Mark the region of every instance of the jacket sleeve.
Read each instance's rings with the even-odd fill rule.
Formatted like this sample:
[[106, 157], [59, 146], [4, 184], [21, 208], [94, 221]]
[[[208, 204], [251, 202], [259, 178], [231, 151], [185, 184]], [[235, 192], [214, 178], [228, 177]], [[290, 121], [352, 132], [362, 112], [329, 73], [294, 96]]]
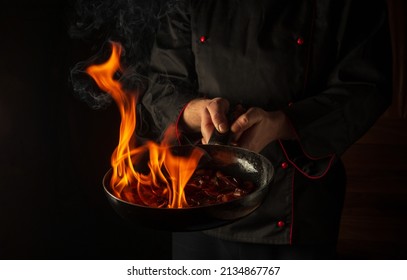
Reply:
[[[349, 5], [342, 37], [338, 38], [339, 48], [337, 65], [331, 74], [325, 87], [321, 92], [311, 93], [309, 97], [297, 102], [285, 109], [285, 112], [289, 118], [297, 135], [298, 143], [303, 156], [319, 165], [315, 174], [322, 175], [332, 162], [333, 157], [342, 155], [346, 149], [360, 138], [374, 123], [390, 104], [391, 98], [391, 51], [385, 3], [380, 7], [379, 1], [370, 1], [368, 9], [359, 1], [354, 1]], [[286, 142], [280, 141], [287, 157], [295, 163], [295, 155], [290, 154]], [[298, 169], [303, 170], [307, 162], [302, 159], [297, 160], [305, 163]], [[378, 3], [373, 7], [369, 7], [372, 2]]]
[[191, 33], [189, 9], [187, 3], [182, 1], [177, 1], [177, 5], [170, 8], [160, 20], [161, 24], [157, 32], [154, 44], [152, 51], [148, 81], [148, 86], [143, 96], [142, 103], [151, 115], [155, 125], [161, 133], [165, 131], [168, 126], [177, 122], [182, 111], [186, 104], [191, 100], [197, 97], [196, 88], [196, 78], [194, 57], [191, 48]]

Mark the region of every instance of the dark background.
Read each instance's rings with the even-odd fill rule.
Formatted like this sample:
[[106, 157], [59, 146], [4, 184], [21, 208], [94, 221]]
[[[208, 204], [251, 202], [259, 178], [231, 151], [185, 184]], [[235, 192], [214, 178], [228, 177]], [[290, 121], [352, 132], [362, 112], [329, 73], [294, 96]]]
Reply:
[[95, 111], [73, 96], [68, 71], [78, 62], [86, 59], [92, 54], [88, 42], [71, 39], [68, 35], [68, 11], [72, 8], [71, 3], [56, 0], [54, 4], [39, 1], [18, 1], [0, 8], [0, 35], [1, 39], [0, 66], [0, 253], [0, 259], [170, 259], [170, 233], [154, 231], [128, 224], [119, 218], [108, 204], [103, 192], [101, 179], [110, 166], [110, 156], [118, 140], [119, 115], [114, 104], [103, 110]]
[[[90, 42], [71, 39], [67, 32], [69, 24], [67, 16], [71, 3], [61, 1], [51, 4], [40, 1], [15, 1], [11, 4], [2, 6], [0, 10], [0, 33], [1, 39], [0, 64], [0, 259], [170, 259], [170, 233], [151, 230], [126, 223], [114, 213], [103, 194], [101, 180], [110, 165], [110, 156], [117, 143], [119, 116], [114, 104], [103, 110], [96, 111], [74, 97], [69, 77], [70, 70], [77, 62], [85, 60], [95, 53]], [[407, 123], [406, 72], [406, 1], [389, 0], [395, 71], [393, 105], [365, 137], [353, 146], [344, 156], [349, 178], [338, 248], [341, 259], [407, 259], [407, 253]]]

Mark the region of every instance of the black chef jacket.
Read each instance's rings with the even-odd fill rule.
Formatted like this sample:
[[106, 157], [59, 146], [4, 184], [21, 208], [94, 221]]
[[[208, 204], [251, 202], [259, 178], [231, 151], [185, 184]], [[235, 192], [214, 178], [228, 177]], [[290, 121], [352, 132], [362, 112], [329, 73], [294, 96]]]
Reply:
[[[191, 100], [198, 97], [224, 97], [234, 104], [241, 104], [245, 107], [259, 107], [267, 111], [283, 110], [289, 118], [296, 133], [296, 140], [271, 142], [261, 153], [267, 157], [275, 167], [275, 176], [270, 185], [270, 191], [261, 207], [250, 215], [229, 225], [206, 231], [210, 235], [229, 240], [269, 244], [312, 243], [323, 243], [336, 241], [344, 195], [345, 173], [339, 157], [352, 144], [361, 137], [390, 104], [391, 57], [387, 25], [385, 1], [288, 0], [192, 0], [175, 2], [162, 19], [152, 52], [149, 84], [142, 101], [160, 131], [164, 131], [169, 124], [176, 123], [185, 105]], [[185, 139], [192, 136], [184, 133], [181, 138]]]

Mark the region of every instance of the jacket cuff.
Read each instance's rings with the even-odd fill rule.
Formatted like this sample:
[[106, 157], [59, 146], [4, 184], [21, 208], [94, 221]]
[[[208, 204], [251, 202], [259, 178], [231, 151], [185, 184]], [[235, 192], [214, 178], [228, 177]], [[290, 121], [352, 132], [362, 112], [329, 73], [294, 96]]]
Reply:
[[175, 130], [178, 144], [180, 145], [197, 144], [198, 144], [201, 138], [201, 137], [200, 133], [189, 133], [187, 132], [188, 130], [182, 120], [182, 117], [185, 110], [188, 105], [191, 101], [189, 101], [182, 107], [178, 115], [175, 125]]
[[301, 142], [300, 136], [290, 120], [289, 123], [294, 134], [294, 139], [290, 140], [278, 140], [280, 146], [287, 161], [297, 170], [306, 177], [310, 179], [318, 179], [323, 177], [329, 170], [336, 158], [335, 154], [328, 154], [320, 156], [314, 156], [309, 154], [305, 149]]
[[176, 121], [176, 125], [175, 127], [177, 140], [179, 145], [182, 145], [182, 141], [183, 142], [181, 138], [184, 131], [184, 125], [182, 121], [182, 116], [187, 106], [190, 102], [190, 101], [183, 106], [179, 113]]

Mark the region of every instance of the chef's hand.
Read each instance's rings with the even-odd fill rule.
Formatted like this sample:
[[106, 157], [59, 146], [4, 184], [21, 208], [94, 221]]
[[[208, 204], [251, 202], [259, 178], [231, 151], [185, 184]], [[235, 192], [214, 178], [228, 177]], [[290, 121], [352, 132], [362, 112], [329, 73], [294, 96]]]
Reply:
[[278, 139], [291, 139], [295, 136], [288, 119], [282, 111], [277, 111], [269, 112], [259, 108], [254, 107], [247, 110], [245, 113], [241, 114], [231, 126], [231, 130], [233, 134], [233, 141], [239, 146], [259, 153], [263, 148], [271, 142]]
[[207, 144], [215, 128], [221, 133], [226, 133], [229, 129], [229, 124], [227, 118], [227, 113], [229, 109], [229, 103], [227, 99], [221, 98], [216, 98], [212, 99], [195, 99], [188, 103], [183, 113], [183, 119], [184, 123], [191, 131], [196, 132], [202, 132], [202, 143]]

